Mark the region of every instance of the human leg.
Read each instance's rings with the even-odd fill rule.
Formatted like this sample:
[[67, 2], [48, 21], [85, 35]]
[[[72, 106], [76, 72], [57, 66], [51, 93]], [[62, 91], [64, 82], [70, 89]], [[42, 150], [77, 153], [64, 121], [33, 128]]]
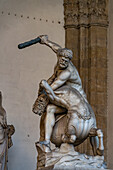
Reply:
[[53, 128], [53, 127], [55, 124], [55, 114], [67, 112], [66, 111], [64, 108], [56, 106], [57, 105], [51, 104], [47, 106], [47, 111], [46, 109], [47, 112], [45, 122], [45, 139], [46, 141], [50, 141], [51, 136]]

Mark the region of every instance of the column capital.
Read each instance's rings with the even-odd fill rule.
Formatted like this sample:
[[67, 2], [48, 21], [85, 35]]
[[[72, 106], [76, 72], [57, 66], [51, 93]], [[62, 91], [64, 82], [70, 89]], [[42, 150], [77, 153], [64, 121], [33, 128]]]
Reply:
[[67, 28], [70, 27], [75, 28], [73, 27], [78, 28], [82, 26], [83, 27], [89, 27], [93, 25], [100, 26], [108, 27], [108, 0], [75, 0], [64, 0], [64, 12], [65, 26], [63, 27]]

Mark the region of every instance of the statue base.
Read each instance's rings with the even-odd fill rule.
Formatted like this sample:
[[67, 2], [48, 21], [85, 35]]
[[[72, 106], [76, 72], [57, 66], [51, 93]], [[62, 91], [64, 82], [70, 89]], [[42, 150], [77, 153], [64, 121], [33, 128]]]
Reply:
[[37, 152], [38, 150], [37, 165], [37, 170], [64, 170], [69, 169], [74, 170], [87, 169], [105, 169], [107, 168], [105, 164], [104, 163], [104, 156], [89, 156], [85, 154], [80, 154], [80, 153], [75, 151], [73, 145], [65, 143], [63, 143], [60, 148], [57, 148], [48, 153], [44, 152], [42, 148], [39, 144], [36, 144]]

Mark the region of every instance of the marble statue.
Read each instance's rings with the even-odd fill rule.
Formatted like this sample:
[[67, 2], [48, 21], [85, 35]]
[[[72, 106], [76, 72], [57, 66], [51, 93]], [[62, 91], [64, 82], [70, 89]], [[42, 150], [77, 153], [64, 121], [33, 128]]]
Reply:
[[[104, 163], [104, 156], [103, 135], [102, 130], [97, 128], [95, 115], [88, 101], [85, 93], [82, 87], [81, 79], [78, 72], [76, 68], [71, 61], [73, 54], [71, 50], [66, 48], [63, 48], [59, 45], [49, 40], [47, 35], [41, 35], [35, 40], [30, 41], [30, 45], [38, 42], [43, 45], [46, 45], [52, 49], [57, 55], [57, 62], [54, 71], [53, 75], [47, 80], [41, 80], [39, 87], [38, 96], [33, 106], [33, 112], [41, 116], [40, 125], [40, 138], [36, 145], [38, 153], [37, 169], [41, 169], [47, 167], [50, 169], [60, 169], [71, 168], [69, 169], [80, 167], [86, 167], [91, 169], [92, 167], [102, 169], [105, 167]], [[88, 138], [89, 136], [94, 156], [88, 156], [84, 154], [80, 154], [75, 151], [77, 145], [81, 144], [84, 140]], [[29, 46], [28, 42], [19, 45], [19, 49], [24, 48]], [[51, 143], [55, 144], [55, 148], [53, 151], [50, 144]]]
[[2, 144], [7, 137], [8, 141], [8, 148], [10, 148], [13, 144], [11, 137], [14, 133], [15, 131], [15, 129], [13, 125], [8, 125], [7, 122], [6, 116], [6, 112], [2, 105], [2, 93], [0, 90], [0, 144]]
[[2, 144], [5, 138], [5, 130], [7, 126], [6, 113], [6, 112], [2, 105], [2, 94], [0, 90], [0, 144]]
[[[71, 50], [64, 48], [62, 48], [58, 45], [48, 40], [48, 36], [40, 36], [41, 41], [40, 43], [48, 46], [52, 48], [54, 50], [53, 51], [57, 53], [58, 60], [54, 70], [54, 74], [50, 78], [48, 81], [44, 80], [42, 80], [40, 84], [41, 88], [39, 91], [39, 97], [38, 97], [40, 100], [40, 94], [42, 99], [46, 96], [42, 97], [43, 91], [44, 90], [50, 101], [47, 105], [46, 111], [45, 126], [45, 140], [39, 142], [43, 145], [45, 145], [45, 151], [50, 151], [50, 142], [51, 134], [53, 137], [54, 142], [58, 147], [63, 142], [72, 143], [75, 145], [77, 145], [81, 143], [90, 135], [92, 144], [95, 156], [97, 154], [95, 153], [100, 151], [99, 155], [103, 152], [104, 148], [103, 143], [103, 134], [101, 130], [97, 129], [95, 116], [93, 111], [87, 100], [84, 90], [83, 90], [81, 81], [80, 77], [76, 68], [72, 63], [71, 60], [73, 55]], [[55, 124], [55, 116], [60, 113], [62, 113], [67, 117], [68, 121], [68, 123], [65, 128], [61, 131], [60, 132], [60, 139], [56, 138], [55, 139], [56, 134], [54, 131], [53, 135], [52, 135], [53, 128]], [[33, 112], [37, 113], [41, 111], [40, 107], [40, 101], [38, 106], [37, 99], [36, 102], [33, 107]], [[97, 144], [100, 143], [98, 150], [95, 150], [94, 147], [99, 145]], [[58, 120], [62, 122], [63, 119]], [[98, 139], [98, 138], [100, 139], [98, 143]], [[43, 103], [43, 99], [42, 100]]]
[[0, 90], [0, 169], [3, 170], [7, 169], [6, 166], [7, 168], [8, 154], [8, 148], [10, 148], [13, 144], [11, 136], [14, 134], [15, 130], [15, 129], [13, 125], [8, 125], [7, 122], [6, 116], [6, 112], [2, 105], [2, 94]]

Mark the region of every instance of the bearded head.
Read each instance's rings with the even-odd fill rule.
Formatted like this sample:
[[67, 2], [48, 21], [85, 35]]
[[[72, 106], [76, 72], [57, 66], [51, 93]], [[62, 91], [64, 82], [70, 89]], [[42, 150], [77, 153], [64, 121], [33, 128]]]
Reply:
[[33, 105], [32, 111], [36, 114], [38, 114], [40, 117], [46, 110], [46, 108], [49, 102], [49, 100], [47, 96], [48, 95], [42, 94], [36, 99], [36, 100], [34, 104]]

